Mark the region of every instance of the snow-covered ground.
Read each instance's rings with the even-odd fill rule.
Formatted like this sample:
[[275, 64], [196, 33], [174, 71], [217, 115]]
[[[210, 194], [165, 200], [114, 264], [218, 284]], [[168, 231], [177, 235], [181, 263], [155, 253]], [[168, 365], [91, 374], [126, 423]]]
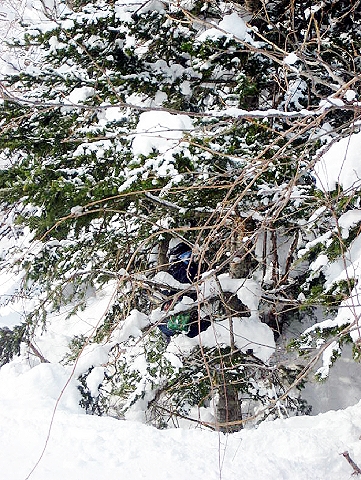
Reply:
[[[130, 480], [217, 480], [260, 480], [274, 479], [313, 480], [344, 480], [352, 478], [353, 468], [342, 454], [347, 451], [352, 459], [361, 465], [361, 402], [344, 410], [332, 411], [323, 414], [265, 422], [258, 427], [227, 435], [191, 424], [177, 429], [159, 430], [138, 422], [88, 415], [79, 407], [80, 394], [78, 388], [77, 373], [94, 360], [94, 353], [98, 360], [100, 352], [85, 351], [75, 367], [61, 363], [72, 335], [91, 331], [108, 303], [113, 291], [110, 287], [89, 298], [89, 308], [66, 320], [66, 311], [53, 316], [45, 333], [34, 338], [34, 345], [50, 363], [40, 363], [38, 356], [29, 354], [25, 348], [21, 355], [0, 369], [0, 473], [3, 480], [97, 480], [101, 479], [116, 480], [123, 478]], [[345, 359], [331, 370], [330, 379], [324, 384], [309, 384], [306, 393], [314, 408], [314, 413], [331, 408], [338, 408], [356, 403], [361, 394], [356, 377], [360, 366]], [[21, 298], [9, 304], [3, 294], [12, 295], [19, 287], [20, 278], [9, 271], [0, 281], [3, 305], [0, 309], [1, 326], [20, 324], [23, 309], [29, 307]], [[2, 244], [3, 252], [10, 247]], [[21, 241], [26, 246], [26, 235]]]
[[[361, 458], [361, 403], [341, 411], [332, 411], [312, 417], [299, 417], [260, 424], [257, 429], [245, 430], [228, 436], [201, 428], [179, 428], [160, 431], [140, 423], [87, 415], [79, 406], [80, 395], [77, 387], [78, 383], [71, 366], [63, 366], [58, 362], [40, 363], [24, 354], [0, 369], [0, 470], [5, 480], [24, 480], [28, 478], [43, 480], [119, 479], [138, 480], [169, 479], [180, 480], [192, 478], [233, 480], [237, 478], [248, 479], [349, 479], [353, 470], [341, 454], [347, 450], [356, 461]], [[308, 394], [318, 409], [335, 405], [341, 400], [347, 405], [356, 399], [358, 390], [351, 385], [340, 384], [339, 376], [331, 377], [330, 383], [309, 387]], [[59, 350], [52, 353], [54, 358], [62, 351], [63, 337], [50, 328], [38, 346], [51, 359], [51, 351], [45, 348], [54, 337], [59, 340]], [[32, 470], [39, 460], [39, 464], [29, 478]]]
[[178, 429], [160, 430], [138, 423], [111, 418], [85, 415], [78, 405], [78, 392], [69, 368], [56, 364], [40, 364], [31, 368], [24, 359], [18, 359], [0, 369], [1, 392], [0, 397], [0, 465], [1, 477], [5, 480], [82, 480], [117, 479], [138, 480], [233, 480], [237, 479], [248, 480], [286, 479], [301, 480], [349, 480], [354, 470], [342, 455], [346, 450], [354, 461], [361, 459], [361, 403], [340, 411], [332, 411], [313, 417], [297, 417], [260, 424], [257, 429], [247, 430], [229, 435], [198, 429]]
[[[305, 395], [313, 406], [313, 413], [357, 404], [343, 410], [333, 411], [317, 415], [265, 422], [258, 427], [227, 435], [191, 424], [175, 429], [161, 430], [133, 421], [87, 415], [79, 405], [80, 396], [76, 374], [101, 357], [100, 344], [97, 351], [85, 350], [75, 367], [62, 362], [72, 336], [92, 332], [109, 302], [112, 292], [111, 283], [108, 288], [89, 297], [89, 307], [68, 319], [64, 310], [50, 318], [46, 332], [34, 338], [33, 344], [50, 363], [43, 363], [24, 348], [22, 354], [0, 369], [0, 478], [6, 480], [91, 480], [124, 478], [128, 480], [213, 480], [258, 479], [340, 480], [352, 478], [353, 469], [342, 453], [349, 452], [350, 457], [361, 465], [361, 414], [360, 389], [358, 380], [359, 364], [346, 359], [337, 362], [326, 383], [308, 385]], [[0, 326], [12, 326], [21, 323], [23, 311], [31, 306], [15, 294], [20, 289], [21, 277], [9, 271], [0, 276]], [[25, 249], [30, 238], [26, 230], [19, 238], [19, 247]], [[3, 255], [15, 245], [2, 243], [0, 250]], [[5, 300], [15, 293], [14, 301], [10, 303]]]

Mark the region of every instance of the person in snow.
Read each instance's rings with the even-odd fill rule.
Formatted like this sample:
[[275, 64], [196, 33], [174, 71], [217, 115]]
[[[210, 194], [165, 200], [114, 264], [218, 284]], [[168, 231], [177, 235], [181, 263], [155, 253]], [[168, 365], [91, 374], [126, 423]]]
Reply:
[[[203, 319], [198, 320], [198, 307], [189, 310], [177, 313], [165, 319], [165, 323], [160, 323], [157, 327], [169, 338], [174, 335], [183, 332], [189, 337], [192, 338], [208, 328], [211, 324], [209, 320]], [[192, 284], [198, 273], [199, 269], [199, 264], [193, 260], [191, 248], [182, 241], [169, 251], [169, 265], [168, 272], [174, 279], [183, 284]], [[162, 309], [165, 313], [169, 308], [174, 307], [174, 302], [173, 298], [177, 294], [177, 290], [171, 290], [162, 293], [171, 298], [162, 304]], [[195, 292], [187, 292], [185, 295], [180, 295], [175, 303], [181, 302], [184, 296], [187, 296], [195, 300], [197, 299]]]
[[187, 283], [192, 284], [198, 272], [198, 265], [192, 258], [192, 251], [190, 247], [183, 242], [180, 242], [173, 248], [169, 252], [169, 261], [170, 265], [168, 271], [168, 272], [173, 278], [181, 283]]

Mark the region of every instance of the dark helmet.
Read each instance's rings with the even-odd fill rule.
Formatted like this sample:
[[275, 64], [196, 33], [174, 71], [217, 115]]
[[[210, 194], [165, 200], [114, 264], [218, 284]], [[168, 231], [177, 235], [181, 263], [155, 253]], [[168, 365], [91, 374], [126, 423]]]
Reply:
[[173, 256], [178, 257], [183, 254], [187, 252], [191, 252], [193, 250], [188, 245], [183, 242], [181, 242], [179, 243], [169, 251], [169, 256]]

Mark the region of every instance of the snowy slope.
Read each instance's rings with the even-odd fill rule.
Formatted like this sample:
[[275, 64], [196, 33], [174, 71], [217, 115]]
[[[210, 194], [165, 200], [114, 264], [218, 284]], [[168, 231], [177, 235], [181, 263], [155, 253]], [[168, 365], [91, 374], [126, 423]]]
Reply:
[[[33, 368], [28, 367], [25, 361], [18, 359], [0, 369], [0, 442], [1, 446], [0, 463], [1, 478], [8, 480], [82, 480], [117, 479], [138, 480], [217, 480], [234, 480], [238, 478], [244, 480], [290, 479], [297, 480], [349, 480], [354, 470], [341, 454], [346, 450], [355, 461], [361, 460], [361, 404], [336, 412], [330, 412], [314, 417], [301, 417], [264, 423], [257, 429], [243, 431], [228, 436], [211, 431], [196, 429], [180, 429], [160, 430], [137, 423], [110, 418], [84, 415], [78, 406], [78, 394], [70, 373], [65, 367], [53, 364], [41, 364]], [[52, 419], [60, 391], [68, 384]], [[40, 458], [35, 470], [31, 471]]]
[[[93, 330], [108, 303], [108, 296], [92, 299], [92, 318], [85, 311], [68, 321], [64, 329], [66, 311], [49, 323], [47, 332], [37, 338], [36, 346], [51, 363], [35, 364], [23, 355], [0, 369], [0, 478], [6, 480], [100, 480], [142, 480], [248, 480], [286, 479], [299, 480], [349, 480], [354, 470], [341, 454], [346, 451], [361, 467], [361, 403], [339, 411], [332, 411], [312, 417], [299, 417], [260, 424], [257, 429], [245, 430], [228, 436], [201, 428], [158, 430], [139, 423], [106, 417], [89, 416], [80, 408], [76, 377], [69, 366], [63, 366], [59, 361], [63, 356], [72, 335]], [[335, 150], [316, 166], [317, 184], [327, 190], [340, 178], [346, 189], [354, 186], [355, 176], [340, 176], [344, 170], [330, 170]], [[0, 306], [0, 325], [11, 327], [21, 322], [25, 306], [22, 298], [12, 303], [3, 302]], [[144, 153], [141, 148], [148, 148], [157, 138], [152, 129], [163, 124], [149, 125], [150, 115], [144, 114], [138, 131], [140, 142], [133, 143], [134, 153]], [[21, 281], [10, 271], [0, 279], [2, 299], [13, 295]], [[344, 218], [341, 226], [347, 232], [355, 217], [360, 215], [358, 209], [351, 218]], [[344, 398], [346, 403], [351, 397], [350, 390], [344, 385]], [[350, 144], [344, 140], [338, 146], [340, 153]], [[359, 165], [356, 149], [351, 165]], [[11, 64], [3, 52], [5, 67], [10, 68]], [[9, 34], [8, 29], [2, 29], [3, 38]], [[148, 141], [144, 143], [144, 132], [148, 131]], [[246, 33], [242, 32], [237, 34], [242, 38]], [[171, 138], [167, 147], [173, 146]], [[2, 245], [1, 249], [7, 250], [8, 246]], [[348, 165], [347, 172], [354, 171]]]

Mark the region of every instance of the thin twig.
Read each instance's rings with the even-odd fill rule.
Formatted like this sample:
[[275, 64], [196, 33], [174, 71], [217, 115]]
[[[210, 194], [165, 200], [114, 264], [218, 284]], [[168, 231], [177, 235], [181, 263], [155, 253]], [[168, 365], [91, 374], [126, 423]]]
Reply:
[[361, 474], [361, 470], [358, 466], [350, 456], [347, 450], [341, 454], [344, 457], [354, 470], [352, 475], [357, 475]]

